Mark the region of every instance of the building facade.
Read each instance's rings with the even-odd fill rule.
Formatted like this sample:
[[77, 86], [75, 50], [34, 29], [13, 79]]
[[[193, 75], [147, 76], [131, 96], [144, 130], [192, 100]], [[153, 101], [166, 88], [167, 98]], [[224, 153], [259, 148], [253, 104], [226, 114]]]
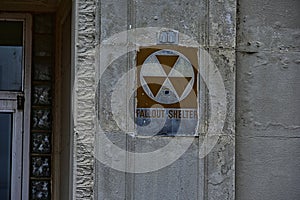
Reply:
[[300, 5], [296, 0], [281, 1], [229, 0], [212, 1], [200, 0], [171, 1], [167, 0], [148, 1], [56, 0], [2, 0], [0, 4], [0, 80], [1, 158], [1, 199], [171, 199], [211, 199], [215, 200], [232, 199], [297, 199], [300, 195], [298, 187], [300, 180], [300, 143], [299, 139], [300, 121], [299, 67], [300, 31], [299, 13]]

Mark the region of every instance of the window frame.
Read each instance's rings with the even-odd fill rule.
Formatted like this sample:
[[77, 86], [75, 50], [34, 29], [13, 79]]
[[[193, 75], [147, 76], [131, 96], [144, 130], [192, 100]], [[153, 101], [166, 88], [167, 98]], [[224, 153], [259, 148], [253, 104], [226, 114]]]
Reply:
[[[30, 14], [26, 13], [0, 13], [0, 20], [11, 21], [23, 21], [23, 57], [22, 80], [22, 91], [0, 91], [0, 108], [1, 112], [9, 112], [13, 113], [13, 127], [12, 150], [12, 162], [11, 191], [11, 199], [17, 199], [27, 200], [29, 196], [29, 191], [30, 157], [30, 116], [31, 94], [31, 63], [32, 33], [31, 29], [32, 27], [32, 18]], [[19, 95], [23, 96], [25, 100], [23, 109], [17, 109], [17, 99]], [[21, 129], [18, 127], [22, 127]]]

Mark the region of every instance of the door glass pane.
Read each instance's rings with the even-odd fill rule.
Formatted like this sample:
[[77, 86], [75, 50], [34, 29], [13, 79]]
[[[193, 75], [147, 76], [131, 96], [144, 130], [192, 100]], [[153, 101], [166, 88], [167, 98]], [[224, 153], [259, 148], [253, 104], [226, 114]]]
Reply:
[[0, 199], [3, 200], [9, 200], [10, 198], [11, 172], [11, 148], [12, 128], [12, 113], [0, 113], [0, 161], [1, 165], [0, 170]]
[[22, 76], [23, 54], [23, 21], [0, 21], [0, 90], [11, 91], [22, 91]]

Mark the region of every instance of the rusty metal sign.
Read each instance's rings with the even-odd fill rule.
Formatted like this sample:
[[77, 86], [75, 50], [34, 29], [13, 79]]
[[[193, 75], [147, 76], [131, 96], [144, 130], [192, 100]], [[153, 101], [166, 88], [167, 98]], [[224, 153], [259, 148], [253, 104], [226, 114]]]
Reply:
[[138, 84], [137, 97], [137, 104], [135, 112], [138, 135], [194, 135], [198, 120], [197, 86], [198, 80], [197, 75], [198, 69], [198, 65], [197, 61], [193, 59], [193, 55], [197, 57], [196, 51], [191, 48], [184, 48], [178, 49], [178, 46], [177, 49], [166, 49], [146, 48], [139, 50], [137, 57], [137, 64], [138, 68], [137, 73]]

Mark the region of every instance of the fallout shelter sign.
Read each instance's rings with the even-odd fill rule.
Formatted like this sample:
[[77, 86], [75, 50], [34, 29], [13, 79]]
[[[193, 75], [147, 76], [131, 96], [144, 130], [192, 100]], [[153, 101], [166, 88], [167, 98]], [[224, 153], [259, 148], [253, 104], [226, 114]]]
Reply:
[[139, 51], [137, 57], [137, 64], [138, 68], [137, 73], [138, 84], [137, 97], [137, 103], [135, 112], [135, 116], [138, 134], [147, 136], [154, 135], [195, 135], [198, 119], [197, 87], [198, 83], [197, 74], [197, 61], [193, 60], [194, 57], [197, 57], [196, 52], [191, 49], [182, 49], [181, 53], [178, 49], [164, 49], [144, 48]]

